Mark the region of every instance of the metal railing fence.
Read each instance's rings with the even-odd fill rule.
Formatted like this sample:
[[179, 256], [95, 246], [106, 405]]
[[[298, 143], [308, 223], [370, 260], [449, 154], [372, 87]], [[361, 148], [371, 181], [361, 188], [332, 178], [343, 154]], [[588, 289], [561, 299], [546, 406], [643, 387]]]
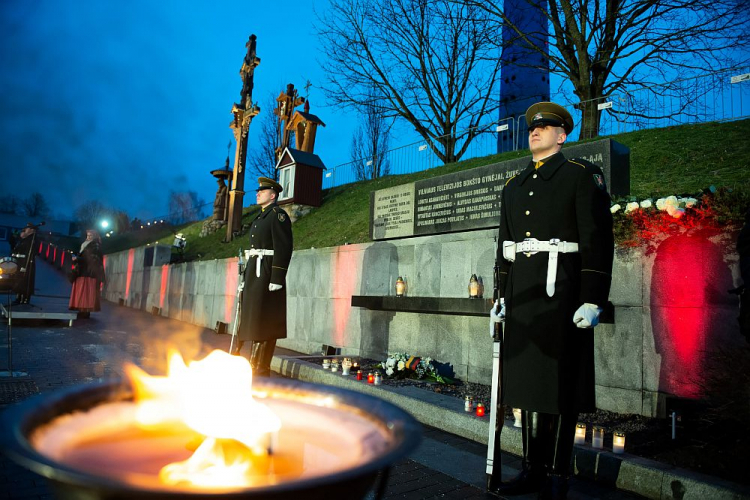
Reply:
[[[567, 106], [577, 125], [567, 142], [596, 137], [602, 137], [640, 130], [718, 121], [730, 121], [750, 117], [750, 66], [711, 73], [691, 78], [675, 81], [656, 87], [645, 87]], [[509, 117], [474, 128], [475, 136], [460, 160], [465, 160], [495, 154], [501, 151], [513, 151], [529, 148], [524, 115], [517, 118]], [[380, 154], [387, 175], [398, 175], [417, 172], [444, 165], [425, 140], [420, 140]], [[324, 174], [323, 190], [366, 179], [361, 164], [374, 161], [370, 158], [363, 158], [329, 168]], [[465, 130], [455, 135], [456, 151], [463, 145], [469, 131]], [[600, 115], [598, 128], [585, 127], [584, 117], [594, 117]], [[565, 95], [553, 95], [551, 100], [562, 103], [567, 102]]]

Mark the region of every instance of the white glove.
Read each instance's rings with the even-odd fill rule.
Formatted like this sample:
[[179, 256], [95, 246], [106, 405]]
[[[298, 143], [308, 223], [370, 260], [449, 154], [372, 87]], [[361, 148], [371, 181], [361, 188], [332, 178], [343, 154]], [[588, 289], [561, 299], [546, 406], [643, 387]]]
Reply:
[[272, 292], [280, 290], [283, 288], [283, 285], [273, 284], [275, 283], [269, 283], [268, 290]]
[[238, 293], [240, 293], [244, 290], [244, 286], [245, 284], [243, 280], [242, 282], [240, 282], [237, 289]]
[[490, 311], [490, 337], [494, 339], [495, 325], [496, 323], [500, 323], [505, 321], [505, 303], [502, 297], [499, 302], [496, 300], [493, 306]]
[[595, 304], [589, 303], [583, 303], [575, 313], [573, 319], [574, 322], [578, 328], [592, 328], [598, 325], [599, 321], [599, 316], [603, 310]]

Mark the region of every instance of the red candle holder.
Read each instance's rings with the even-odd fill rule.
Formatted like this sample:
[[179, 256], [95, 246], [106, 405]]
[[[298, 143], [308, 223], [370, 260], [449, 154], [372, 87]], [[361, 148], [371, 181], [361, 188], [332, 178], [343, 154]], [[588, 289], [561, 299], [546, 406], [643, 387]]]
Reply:
[[483, 404], [482, 403], [478, 403], [476, 407], [476, 416], [479, 417], [483, 417], [485, 414], [485, 408]]
[[367, 379], [368, 384], [374, 384], [374, 372], [373, 374], [372, 372], [368, 374]]
[[356, 377], [357, 380], [360, 381], [363, 379], [363, 375], [361, 370], [357, 370]]

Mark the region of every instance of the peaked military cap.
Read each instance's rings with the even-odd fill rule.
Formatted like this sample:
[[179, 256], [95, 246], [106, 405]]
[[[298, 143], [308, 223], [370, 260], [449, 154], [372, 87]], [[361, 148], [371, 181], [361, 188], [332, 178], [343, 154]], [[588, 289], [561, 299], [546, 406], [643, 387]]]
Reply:
[[568, 135], [574, 129], [574, 122], [572, 117], [568, 111], [560, 105], [550, 102], [539, 102], [529, 107], [525, 115], [529, 130], [539, 126], [549, 125], [562, 127]]
[[283, 191], [282, 186], [277, 182], [269, 178], [263, 177], [258, 177], [259, 186], [258, 190], [273, 189], [277, 194]]

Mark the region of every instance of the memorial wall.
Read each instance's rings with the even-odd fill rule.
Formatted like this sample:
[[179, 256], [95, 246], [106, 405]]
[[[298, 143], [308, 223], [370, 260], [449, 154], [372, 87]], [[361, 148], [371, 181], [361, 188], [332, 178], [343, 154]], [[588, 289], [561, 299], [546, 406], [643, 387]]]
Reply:
[[[498, 227], [502, 192], [507, 181], [528, 166], [529, 158], [520, 158], [445, 175], [377, 191], [371, 193], [370, 214], [370, 235], [373, 240], [379, 240]], [[617, 196], [629, 194], [629, 149], [609, 139], [567, 147], [563, 151], [568, 158], [582, 158], [602, 168], [610, 193]]]

